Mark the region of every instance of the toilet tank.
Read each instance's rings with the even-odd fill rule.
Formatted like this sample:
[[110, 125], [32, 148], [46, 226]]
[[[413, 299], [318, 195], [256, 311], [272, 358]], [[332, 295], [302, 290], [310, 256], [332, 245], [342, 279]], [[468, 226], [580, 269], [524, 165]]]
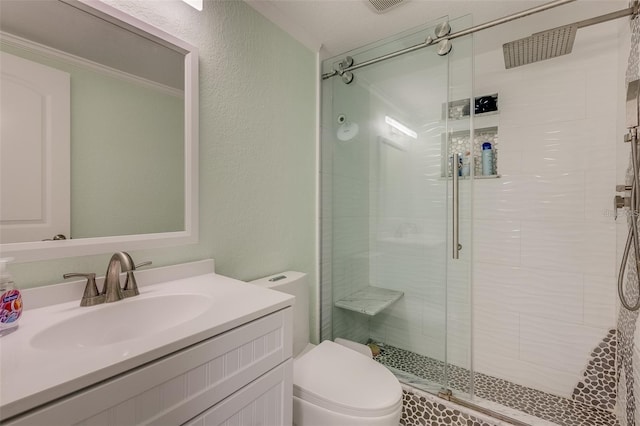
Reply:
[[300, 353], [305, 348], [309, 342], [309, 287], [307, 275], [300, 272], [288, 271], [252, 281], [250, 283], [286, 293], [295, 296], [293, 311], [293, 329], [294, 333], [293, 340], [293, 353], [294, 357]]

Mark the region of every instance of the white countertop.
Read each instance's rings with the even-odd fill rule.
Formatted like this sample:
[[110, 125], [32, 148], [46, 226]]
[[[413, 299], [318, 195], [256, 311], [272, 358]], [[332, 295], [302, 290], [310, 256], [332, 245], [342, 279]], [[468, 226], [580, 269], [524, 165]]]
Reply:
[[[104, 346], [84, 347], [77, 346], [54, 350], [46, 350], [35, 348], [32, 343], [33, 337], [46, 327], [92, 309], [108, 309], [110, 305], [126, 303], [136, 297], [117, 302], [90, 307], [79, 307], [79, 299], [71, 301], [24, 311], [18, 329], [14, 332], [0, 338], [0, 419], [4, 420], [55, 399], [66, 395], [227, 331], [245, 323], [292, 305], [294, 300], [292, 296], [212, 273], [198, 275], [140, 287], [140, 298], [170, 293], [206, 295], [212, 299], [211, 307], [193, 319], [162, 331]], [[159, 272], [150, 270], [149, 274], [157, 276]], [[174, 279], [176, 274], [166, 274]]]

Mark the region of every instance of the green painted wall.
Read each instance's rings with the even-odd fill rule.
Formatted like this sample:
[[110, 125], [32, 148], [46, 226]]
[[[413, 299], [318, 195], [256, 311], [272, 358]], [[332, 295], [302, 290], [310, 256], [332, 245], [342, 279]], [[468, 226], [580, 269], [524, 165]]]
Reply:
[[[71, 177], [72, 214], [71, 229], [74, 238], [160, 232], [184, 230], [184, 117], [184, 99], [156, 92], [133, 84], [123, 84], [113, 79], [107, 79], [101, 84], [86, 84], [79, 88], [87, 100], [87, 108], [72, 111], [72, 135], [79, 133], [81, 127], [87, 139], [72, 138]], [[86, 124], [91, 123], [90, 130]]]
[[[315, 289], [315, 263], [316, 95], [316, 55], [241, 1], [206, 1], [201, 13], [178, 0], [161, 1], [130, 0], [108, 2], [198, 47], [200, 51], [200, 241], [197, 245], [132, 252], [135, 261], [153, 260], [155, 267], [213, 257], [218, 273], [244, 280], [248, 280], [289, 269], [308, 273]], [[12, 265], [11, 269], [18, 284], [30, 287], [61, 282], [63, 272], [105, 272], [109, 255], [101, 255]]]
[[[42, 53], [2, 44], [0, 50], [65, 72], [70, 74], [71, 95], [71, 237], [78, 238], [137, 234], [184, 230], [184, 212], [181, 206], [184, 200], [183, 97], [140, 84]], [[153, 154], [153, 161], [148, 160]]]

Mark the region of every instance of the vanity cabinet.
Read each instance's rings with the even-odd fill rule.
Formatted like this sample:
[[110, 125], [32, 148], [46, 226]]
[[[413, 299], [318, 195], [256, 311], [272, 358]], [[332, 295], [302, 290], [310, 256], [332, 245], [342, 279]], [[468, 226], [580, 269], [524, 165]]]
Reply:
[[228, 331], [97, 384], [52, 402], [13, 419], [5, 425], [112, 425], [122, 426], [146, 424], [161, 425], [271, 425], [290, 425], [292, 421], [292, 308], [288, 307], [236, 327]]

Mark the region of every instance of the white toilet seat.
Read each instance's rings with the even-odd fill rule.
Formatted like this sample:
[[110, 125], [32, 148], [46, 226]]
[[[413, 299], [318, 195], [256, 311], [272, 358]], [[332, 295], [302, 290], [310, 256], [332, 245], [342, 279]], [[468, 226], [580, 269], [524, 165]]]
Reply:
[[402, 390], [398, 381], [392, 373], [374, 360], [343, 346], [330, 341], [325, 341], [295, 360], [294, 365], [294, 396], [323, 409], [350, 416], [365, 417], [383, 417], [397, 412], [402, 403]]

